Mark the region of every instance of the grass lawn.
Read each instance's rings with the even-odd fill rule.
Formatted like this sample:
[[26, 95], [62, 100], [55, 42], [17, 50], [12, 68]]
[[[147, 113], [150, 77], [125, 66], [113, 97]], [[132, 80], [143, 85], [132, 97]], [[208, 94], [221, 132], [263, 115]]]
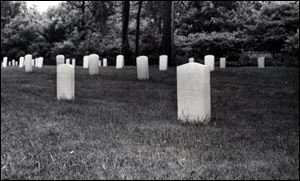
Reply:
[[100, 68], [100, 76], [89, 76], [87, 71], [80, 67], [76, 68], [76, 101], [56, 101], [56, 69], [53, 65], [41, 69], [35, 68], [33, 73], [26, 74], [23, 69], [15, 68], [1, 69], [1, 179], [299, 179], [299, 68], [283, 67], [267, 67], [263, 69], [252, 67], [217, 69], [211, 73], [212, 119], [208, 125], [181, 124], [177, 119], [176, 82], [176, 68], [171, 68], [166, 72], [159, 72], [157, 66], [150, 66], [150, 81], [137, 81], [136, 70], [133, 66], [118, 71], [114, 67]]

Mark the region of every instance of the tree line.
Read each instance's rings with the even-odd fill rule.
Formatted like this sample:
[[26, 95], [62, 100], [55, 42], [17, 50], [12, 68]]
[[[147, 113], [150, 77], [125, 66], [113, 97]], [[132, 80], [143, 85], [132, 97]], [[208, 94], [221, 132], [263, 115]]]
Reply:
[[292, 58], [293, 63], [299, 64], [298, 56], [299, 52], [299, 1], [168, 1], [63, 1], [59, 6], [50, 8], [44, 13], [40, 13], [36, 7], [28, 8], [25, 1], [1, 1], [1, 57], [7, 56], [15, 59], [28, 53], [33, 54], [34, 57], [43, 56], [46, 64], [55, 64], [55, 55], [63, 54], [71, 58], [75, 58], [80, 62], [84, 55], [95, 53], [103, 58], [114, 59], [117, 54], [124, 54], [127, 64], [135, 64], [135, 57], [142, 55], [148, 56], [151, 64], [157, 64], [159, 55], [166, 54], [169, 58], [171, 66], [186, 62], [190, 56], [196, 59], [203, 59], [204, 55], [212, 54], [217, 57], [224, 56], [230, 61], [240, 64], [242, 55], [247, 51], [279, 53]]

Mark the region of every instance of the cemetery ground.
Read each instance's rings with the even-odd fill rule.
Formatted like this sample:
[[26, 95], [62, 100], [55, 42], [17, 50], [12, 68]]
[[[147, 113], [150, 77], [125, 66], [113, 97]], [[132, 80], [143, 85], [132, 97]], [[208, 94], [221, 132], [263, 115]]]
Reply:
[[299, 67], [267, 67], [263, 69], [248, 67], [217, 69], [211, 73], [211, 89], [212, 121], [206, 125], [180, 123], [177, 119], [176, 82], [176, 68], [170, 68], [165, 72], [159, 72], [157, 66], [150, 66], [150, 81], [137, 81], [135, 67], [126, 67], [118, 71], [113, 67], [100, 67], [100, 75], [88, 76], [88, 70], [76, 67], [75, 101], [56, 101], [56, 67], [47, 65], [42, 69], [34, 68], [34, 72], [28, 74], [22, 69], [9, 67], [1, 70], [1, 179], [150, 179], [299, 179]]

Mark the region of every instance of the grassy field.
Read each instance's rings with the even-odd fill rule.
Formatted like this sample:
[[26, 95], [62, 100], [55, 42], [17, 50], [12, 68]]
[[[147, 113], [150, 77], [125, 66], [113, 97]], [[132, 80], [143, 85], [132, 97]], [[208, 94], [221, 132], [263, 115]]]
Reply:
[[127, 67], [122, 70], [117, 70], [113, 67], [101, 68], [99, 76], [89, 76], [88, 71], [81, 68], [76, 69], [76, 101], [56, 101], [56, 69], [52, 65], [41, 69], [34, 69], [34, 73], [26, 74], [23, 69], [15, 68], [1, 69], [1, 179], [299, 179], [299, 68], [269, 67], [262, 69], [252, 67], [217, 69], [211, 75], [212, 119], [208, 125], [193, 125], [180, 123], [177, 119], [176, 98], [176, 69], [172, 68], [165, 72], [159, 72], [157, 66], [150, 66], [150, 81], [137, 81], [135, 67]]

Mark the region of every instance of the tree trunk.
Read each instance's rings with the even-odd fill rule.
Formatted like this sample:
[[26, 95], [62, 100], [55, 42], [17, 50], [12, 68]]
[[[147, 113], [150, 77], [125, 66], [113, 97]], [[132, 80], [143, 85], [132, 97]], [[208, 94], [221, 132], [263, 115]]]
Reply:
[[168, 55], [170, 66], [174, 65], [174, 63], [172, 57], [172, 25], [171, 27], [172, 21], [172, 1], [164, 1], [163, 4], [163, 13], [164, 17], [163, 22], [163, 28], [162, 45], [162, 52], [163, 54]]
[[122, 12], [122, 45], [121, 50], [123, 57], [124, 55], [125, 61], [129, 56], [129, 50], [128, 33], [129, 17], [130, 1], [123, 1]]
[[174, 66], [176, 64], [175, 57], [175, 47], [174, 36], [175, 26], [174, 28], [175, 14], [175, 1], [172, 1], [171, 20], [171, 45], [172, 49], [171, 54], [171, 59]]
[[138, 12], [137, 11], [136, 24], [136, 48], [135, 53], [137, 58], [139, 55], [139, 42], [140, 26], [140, 17], [142, 6], [142, 2], [144, 1], [139, 1]]

